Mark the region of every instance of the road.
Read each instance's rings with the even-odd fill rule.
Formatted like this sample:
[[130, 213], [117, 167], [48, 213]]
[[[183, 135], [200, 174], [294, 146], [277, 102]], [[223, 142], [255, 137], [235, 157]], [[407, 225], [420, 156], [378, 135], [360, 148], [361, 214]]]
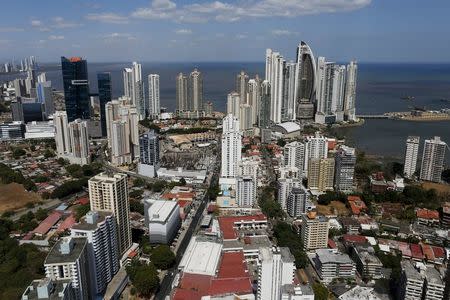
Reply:
[[36, 213], [39, 208], [50, 210], [59, 206], [62, 202], [61, 200], [57, 199], [53, 199], [43, 203], [42, 205], [36, 205], [35, 207], [18, 211], [12, 216], [9, 218], [13, 221], [17, 221], [21, 216], [26, 214], [31, 211], [31, 212]]
[[[164, 278], [161, 282], [159, 290], [155, 296], [155, 299], [164, 300], [170, 293], [172, 289], [172, 283], [177, 272], [178, 266], [185, 251], [190, 241], [200, 222], [202, 215], [206, 208], [209, 201], [208, 193], [205, 193], [201, 203], [197, 210], [195, 215], [192, 220], [190, 225], [181, 243], [176, 254], [176, 267], [169, 270]], [[212, 182], [218, 180], [216, 173], [212, 179]]]

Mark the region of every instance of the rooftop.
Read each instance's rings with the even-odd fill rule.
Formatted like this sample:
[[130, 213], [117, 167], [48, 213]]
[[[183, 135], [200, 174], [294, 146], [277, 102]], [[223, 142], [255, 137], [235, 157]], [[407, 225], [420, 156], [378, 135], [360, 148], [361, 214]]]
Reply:
[[430, 219], [439, 220], [439, 213], [437, 210], [419, 209], [416, 212], [417, 217], [419, 218], [426, 219]]
[[33, 233], [35, 233], [43, 235], [47, 233], [51, 228], [53, 226], [59, 221], [61, 217], [61, 213], [56, 211], [52, 213], [37, 226], [33, 231]]
[[165, 223], [167, 220], [173, 213], [178, 207], [177, 201], [145, 199], [145, 203], [149, 205], [148, 208], [147, 212], [149, 222], [158, 222]]
[[267, 222], [267, 217], [263, 214], [257, 214], [259, 215], [239, 216], [235, 216], [219, 217], [218, 219], [220, 228], [223, 234], [223, 238], [226, 239], [236, 239], [238, 236], [237, 230], [234, 227], [240, 223], [264, 222]]
[[194, 236], [191, 240], [185, 252], [179, 265], [179, 269], [183, 269], [184, 273], [190, 273], [202, 275], [207, 275], [211, 276], [215, 275], [218, 264], [221, 256], [222, 244], [218, 241], [213, 238], [206, 237], [202, 236]]
[[432, 283], [430, 284], [440, 285], [444, 286], [444, 283], [441, 278], [439, 271], [437, 270], [433, 267], [429, 266], [428, 268], [427, 266], [425, 273], [427, 282]]
[[328, 249], [317, 249], [316, 251], [316, 255], [322, 264], [330, 263], [349, 264], [353, 264], [353, 262], [347, 254], [337, 253]]
[[409, 260], [403, 260], [401, 263], [402, 271], [405, 272], [406, 275], [408, 279], [424, 280], [422, 276]]
[[[64, 237], [59, 240], [53, 247], [48, 254], [43, 265], [53, 264], [74, 263], [80, 256], [80, 255], [84, 250], [88, 240], [84, 237]], [[69, 252], [66, 254], [61, 253], [60, 248], [62, 246], [67, 246], [71, 247]], [[73, 243], [70, 245], [68, 244]]]
[[59, 294], [64, 292], [68, 285], [70, 285], [70, 280], [63, 280], [53, 281], [48, 278], [33, 280], [22, 295], [23, 300], [25, 296], [29, 300], [45, 299], [46, 300], [60, 300], [64, 299], [64, 296], [60, 296]]
[[[88, 231], [89, 230], [95, 230], [98, 226], [98, 224], [103, 222], [106, 218], [106, 217], [111, 216], [111, 213], [105, 212], [96, 211], [95, 213], [91, 211], [84, 216], [84, 217], [80, 219], [79, 223], [71, 227], [75, 230], [84, 230]], [[96, 214], [96, 218], [91, 219], [91, 216]]]
[[343, 294], [337, 299], [342, 300], [353, 300], [357, 299], [362, 300], [378, 300], [382, 299], [380, 298], [375, 294], [374, 289], [375, 288], [366, 287], [356, 286], [352, 289], [351, 289]]

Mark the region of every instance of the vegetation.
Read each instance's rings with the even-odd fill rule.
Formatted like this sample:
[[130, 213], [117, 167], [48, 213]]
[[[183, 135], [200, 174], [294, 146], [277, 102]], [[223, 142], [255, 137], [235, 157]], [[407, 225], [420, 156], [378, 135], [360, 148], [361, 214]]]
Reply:
[[160, 129], [157, 125], [153, 124], [151, 120], [149, 119], [146, 119], [139, 121], [139, 124], [149, 129], [155, 130], [156, 133], [160, 133]]
[[81, 166], [77, 164], [70, 164], [65, 166], [66, 171], [68, 172], [71, 177], [76, 178], [91, 177], [101, 172], [101, 164], [95, 163], [90, 164]]
[[137, 178], [133, 180], [133, 186], [140, 187], [145, 186], [145, 180], [141, 178]]
[[158, 274], [156, 268], [152, 263], [148, 264], [144, 264], [138, 260], [133, 260], [130, 265], [126, 269], [128, 275], [134, 287], [139, 294], [144, 297], [150, 297], [154, 291], [156, 291], [159, 285], [159, 281]]
[[212, 201], [216, 200], [217, 196], [220, 192], [220, 190], [219, 186], [216, 181], [216, 183], [210, 185], [208, 188], [206, 193], [211, 202]]
[[318, 204], [323, 205], [329, 205], [331, 201], [339, 201], [345, 204], [347, 197], [344, 193], [341, 192], [327, 191], [325, 194], [319, 195], [318, 200]]
[[80, 205], [76, 207], [76, 211], [75, 218], [77, 222], [90, 211], [90, 204], [86, 204], [84, 205]]
[[194, 127], [192, 128], [174, 128], [170, 129], [165, 132], [167, 134], [185, 134], [202, 133], [207, 132], [211, 130], [210, 128], [200, 127]]
[[280, 138], [280, 139], [277, 140], [277, 145], [281, 147], [284, 147], [286, 145], [286, 141], [285, 140]]
[[47, 158], [55, 157], [56, 155], [54, 151], [50, 149], [46, 149], [44, 153], [44, 157]]
[[52, 198], [58, 198], [60, 199], [83, 190], [83, 188], [87, 186], [88, 180], [84, 178], [83, 179], [73, 180], [64, 183], [53, 191], [51, 195]]
[[24, 149], [20, 148], [15, 148], [13, 151], [13, 157], [14, 159], [18, 159], [26, 154], [26, 151]]
[[34, 179], [33, 179], [35, 183], [39, 183], [48, 182], [49, 180], [49, 178], [45, 176], [41, 175], [36, 176]]
[[141, 199], [143, 192], [143, 190], [134, 190], [130, 192], [129, 195], [132, 198], [137, 199]]
[[24, 177], [21, 172], [12, 170], [11, 168], [6, 165], [2, 163], [0, 163], [0, 179], [2, 183], [7, 184], [14, 182], [20, 184], [22, 184], [26, 190], [31, 191], [36, 191], [37, 189], [33, 181], [29, 179]]
[[450, 169], [447, 169], [443, 171], [442, 174], [442, 180], [448, 183], [450, 183]]
[[314, 293], [314, 299], [317, 300], [328, 300], [329, 292], [325, 285], [321, 284], [323, 283], [315, 282], [312, 286]]
[[303, 249], [303, 244], [299, 235], [295, 233], [289, 224], [284, 222], [279, 221], [273, 228], [274, 232], [274, 236], [276, 237], [278, 246], [283, 247], [288, 247], [293, 255], [295, 259], [295, 263], [297, 268], [305, 268], [309, 262], [306, 253]]
[[275, 188], [271, 187], [272, 186], [268, 186], [266, 187], [265, 187], [259, 199], [258, 203], [263, 213], [269, 218], [275, 219], [276, 218], [281, 218], [285, 215], [282, 209], [280, 204], [275, 199]]
[[141, 214], [142, 215], [144, 215], [144, 205], [139, 201], [132, 199], [130, 199], [130, 211], [133, 212], [137, 212]]
[[45, 209], [40, 208], [36, 211], [35, 216], [35, 218], [39, 221], [41, 221], [48, 217], [48, 211]]
[[28, 244], [19, 246], [17, 241], [9, 237], [9, 233], [17, 228], [18, 225], [7, 219], [0, 219], [0, 249], [1, 253], [0, 258], [0, 299], [19, 299], [25, 288], [33, 279], [45, 277], [44, 276], [43, 264], [46, 254], [41, 252], [33, 245]]
[[158, 245], [152, 250], [151, 255], [151, 260], [155, 266], [155, 267], [159, 269], [166, 270], [173, 266], [175, 262], [175, 254], [170, 250], [169, 246], [165, 245]]

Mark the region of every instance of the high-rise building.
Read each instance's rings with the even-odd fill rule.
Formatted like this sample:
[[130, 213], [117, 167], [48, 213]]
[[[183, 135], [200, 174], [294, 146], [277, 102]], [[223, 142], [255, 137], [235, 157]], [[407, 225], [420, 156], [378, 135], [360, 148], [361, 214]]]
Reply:
[[70, 300], [75, 299], [75, 292], [72, 287], [71, 281], [67, 279], [65, 280], [56, 280], [48, 278], [43, 278], [41, 279], [33, 280], [30, 284], [25, 290], [22, 296], [21, 300], [45, 300], [49, 299], [56, 300]]
[[248, 89], [247, 91], [248, 85], [249, 77], [245, 72], [243, 69], [236, 77], [236, 83], [235, 88], [236, 86], [236, 92], [239, 94], [240, 98], [240, 104], [246, 104], [248, 103], [247, 99], [247, 95]]
[[284, 159], [284, 166], [292, 167], [296, 167], [300, 173], [300, 178], [304, 177], [303, 176], [303, 172], [305, 168], [306, 149], [306, 145], [304, 143], [297, 141], [293, 141], [295, 142], [287, 143], [284, 147], [283, 151]]
[[253, 177], [249, 176], [239, 176], [236, 180], [236, 201], [239, 207], [251, 207], [255, 204], [256, 200], [256, 184]]
[[240, 128], [242, 131], [246, 131], [250, 129], [252, 129], [252, 111], [250, 105], [246, 104], [241, 104], [239, 108], [239, 114]]
[[436, 182], [440, 182], [442, 173], [444, 167], [444, 163], [446, 148], [448, 147], [446, 143], [440, 139], [440, 137], [436, 136], [432, 139], [425, 140], [424, 145], [420, 175], [421, 180]]
[[195, 68], [190, 74], [188, 80], [188, 106], [189, 110], [194, 111], [204, 110], [203, 109], [203, 80], [201, 72], [197, 69]]
[[285, 62], [283, 69], [283, 90], [281, 110], [281, 118], [283, 122], [291, 121], [296, 119], [296, 95], [295, 91], [296, 85], [296, 78], [297, 64], [293, 62]]
[[106, 104], [112, 100], [111, 74], [107, 72], [103, 73], [97, 73], [98, 85], [98, 94], [100, 110], [100, 118], [101, 124], [102, 136], [107, 136], [106, 121]]
[[255, 79], [250, 79], [248, 82], [247, 88], [248, 94], [248, 103], [251, 107], [252, 113], [252, 125], [253, 125], [257, 124], [258, 120], [258, 116], [260, 108], [260, 102], [261, 92], [260, 81], [258, 76], [257, 75]]
[[408, 260], [403, 260], [401, 263], [401, 267], [402, 271], [400, 279], [399, 288], [399, 295], [398, 299], [423, 299], [422, 297], [424, 289], [424, 277], [413, 265], [413, 263]]
[[89, 164], [91, 160], [90, 156], [89, 147], [89, 139], [87, 121], [79, 119], [77, 119], [68, 124], [69, 128], [69, 134], [70, 142], [71, 154], [67, 157], [72, 164], [77, 164], [82, 165]]
[[271, 112], [271, 88], [270, 84], [268, 80], [264, 80], [261, 85], [261, 94], [259, 110], [258, 117], [258, 124], [260, 128], [261, 129], [265, 129], [270, 127], [271, 123], [271, 118], [270, 120]]
[[314, 136], [308, 136], [306, 139], [305, 160], [304, 169], [305, 173], [308, 169], [308, 163], [309, 159], [314, 158], [320, 159], [323, 158], [327, 158], [328, 156], [328, 139], [320, 134], [318, 131]]
[[307, 190], [301, 185], [298, 187], [293, 187], [287, 199], [286, 204], [286, 210], [289, 215], [294, 218], [298, 218], [312, 208], [312, 204], [309, 200], [309, 194]]
[[71, 152], [70, 136], [69, 135], [68, 122], [67, 113], [64, 111], [56, 111], [54, 115], [55, 135], [56, 149], [58, 157], [62, 157], [66, 155]]
[[111, 162], [115, 165], [129, 164], [134, 160], [139, 157], [139, 140], [138, 125], [139, 119], [138, 112], [135, 106], [130, 104], [130, 99], [125, 97], [107, 103], [105, 109], [108, 146], [111, 151]]
[[357, 71], [358, 67], [356, 61], [351, 61], [347, 66], [346, 80], [345, 87], [344, 110], [344, 119], [350, 121], [356, 121], [356, 93]]
[[277, 300], [281, 299], [282, 290], [282, 286], [293, 283], [295, 271], [295, 260], [288, 247], [284, 247], [272, 249], [265, 247], [259, 248], [258, 265], [258, 286], [256, 299], [261, 300]]
[[44, 118], [46, 119], [55, 112], [53, 100], [53, 95], [51, 83], [50, 81], [46, 81], [44, 82], [38, 82], [36, 86], [36, 91], [37, 101], [38, 103], [42, 103], [44, 108]]
[[91, 277], [91, 295], [100, 295], [105, 291], [107, 286], [119, 269], [119, 259], [117, 235], [116, 221], [111, 213], [90, 211], [81, 219], [79, 223], [73, 226], [70, 231], [72, 237], [83, 237], [87, 238], [87, 253], [90, 277]]
[[240, 112], [240, 97], [238, 93], [236, 92], [231, 92], [233, 93], [229, 93], [227, 97], [227, 114], [232, 114], [235, 116], [239, 116]]
[[277, 124], [282, 122], [282, 114], [281, 114], [283, 95], [283, 75], [284, 65], [285, 61], [282, 55], [278, 52], [274, 52], [270, 49], [266, 49], [266, 57], [265, 80], [269, 81], [270, 87], [270, 119], [273, 123]]
[[342, 145], [336, 153], [335, 158], [335, 186], [336, 190], [346, 193], [351, 193], [354, 189], [354, 174], [356, 162], [356, 156], [355, 149], [344, 145]]
[[213, 103], [210, 101], [209, 101], [205, 103], [205, 107], [204, 108], [206, 117], [207, 116], [213, 116], [214, 111], [213, 107]]
[[131, 238], [130, 213], [128, 196], [127, 175], [119, 173], [111, 174], [104, 172], [92, 177], [88, 182], [89, 189], [90, 207], [92, 211], [109, 212], [114, 215], [117, 225], [117, 231], [119, 255], [123, 255], [131, 246], [132, 242]]
[[151, 130], [142, 134], [139, 139], [140, 151], [140, 162], [138, 166], [138, 173], [145, 176], [152, 177], [157, 177], [157, 171], [159, 168], [159, 163], [160, 159], [159, 152], [159, 138], [155, 131]]
[[24, 79], [16, 78], [13, 83], [15, 91], [15, 96], [18, 97], [24, 97], [26, 94], [25, 80]]
[[76, 119], [90, 119], [89, 87], [87, 65], [86, 61], [79, 57], [65, 58], [67, 57], [61, 57], [61, 66], [62, 70], [65, 104], [68, 120], [70, 122]]
[[83, 237], [63, 237], [55, 244], [48, 254], [44, 262], [45, 273], [46, 277], [55, 280], [70, 280], [71, 285], [75, 292], [75, 299], [84, 300], [92, 299], [90, 284], [91, 284], [91, 275], [89, 271], [89, 264], [87, 246], [87, 238]]
[[[312, 104], [315, 100], [316, 86], [316, 61], [312, 51], [308, 44], [303, 41], [297, 46], [297, 63], [296, 86], [295, 90], [296, 94], [296, 101], [303, 103], [308, 103]], [[302, 115], [302, 112], [298, 111], [298, 115]]]
[[424, 294], [422, 299], [427, 300], [432, 300], [445, 299], [444, 296], [445, 284], [442, 279], [440, 273], [437, 269], [432, 266], [427, 266], [425, 273], [425, 277]]
[[182, 111], [189, 110], [188, 105], [188, 84], [187, 77], [183, 73], [179, 73], [176, 78], [176, 97], [177, 109], [178, 111]]
[[145, 119], [148, 108], [146, 105], [144, 93], [144, 84], [142, 78], [142, 65], [134, 61], [131, 68], [126, 68], [123, 70], [124, 92], [124, 96], [131, 99], [131, 104], [136, 107], [139, 115], [139, 119]]
[[301, 185], [301, 181], [297, 178], [280, 178], [277, 183], [278, 187], [277, 192], [278, 190], [278, 196], [277, 198], [280, 205], [283, 210], [287, 210], [287, 200], [293, 188], [300, 187]]
[[324, 158], [320, 159], [316, 158], [310, 158], [308, 164], [308, 189], [315, 190], [321, 193], [328, 191], [333, 190], [335, 162], [334, 158]]
[[240, 130], [239, 124], [239, 120], [231, 114], [228, 114], [223, 120], [223, 125], [222, 140], [221, 144], [222, 146], [221, 156], [222, 154], [221, 165], [221, 177], [232, 178], [236, 177], [238, 174], [238, 165], [241, 160], [241, 154], [242, 134]]
[[148, 98], [149, 102], [148, 105], [148, 116], [153, 119], [159, 119], [161, 109], [160, 108], [160, 92], [159, 75], [157, 74], [151, 74], [149, 75], [148, 76], [148, 83], [149, 89]]
[[416, 171], [419, 148], [420, 137], [418, 136], [410, 136], [407, 138], [406, 145], [405, 157], [404, 166], [404, 176], [411, 179]]
[[133, 99], [133, 70], [130, 68], [124, 68], [122, 71], [123, 80], [124, 92], [123, 96], [128, 98]]
[[47, 82], [47, 79], [46, 74], [47, 73], [44, 72], [40, 73], [37, 77], [37, 82], [40, 83]]
[[327, 248], [329, 224], [329, 220], [323, 216], [317, 216], [315, 212], [311, 212], [302, 215], [301, 239], [302, 239], [304, 249], [308, 251], [311, 250], [318, 249]]

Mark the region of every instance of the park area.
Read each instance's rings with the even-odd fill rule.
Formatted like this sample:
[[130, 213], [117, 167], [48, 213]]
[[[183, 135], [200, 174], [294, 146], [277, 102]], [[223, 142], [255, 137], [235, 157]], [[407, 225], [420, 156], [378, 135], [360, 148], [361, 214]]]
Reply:
[[330, 204], [326, 205], [322, 205], [318, 204], [317, 206], [317, 210], [320, 215], [325, 215], [325, 216], [329, 215], [346, 216], [350, 215], [350, 211], [349, 210], [344, 203], [343, 203], [339, 201], [331, 201]]
[[23, 207], [29, 203], [36, 203], [42, 200], [37, 193], [27, 191], [21, 184], [15, 183], [10, 183], [8, 184], [0, 184], [0, 213], [7, 211], [11, 211], [16, 210]]

